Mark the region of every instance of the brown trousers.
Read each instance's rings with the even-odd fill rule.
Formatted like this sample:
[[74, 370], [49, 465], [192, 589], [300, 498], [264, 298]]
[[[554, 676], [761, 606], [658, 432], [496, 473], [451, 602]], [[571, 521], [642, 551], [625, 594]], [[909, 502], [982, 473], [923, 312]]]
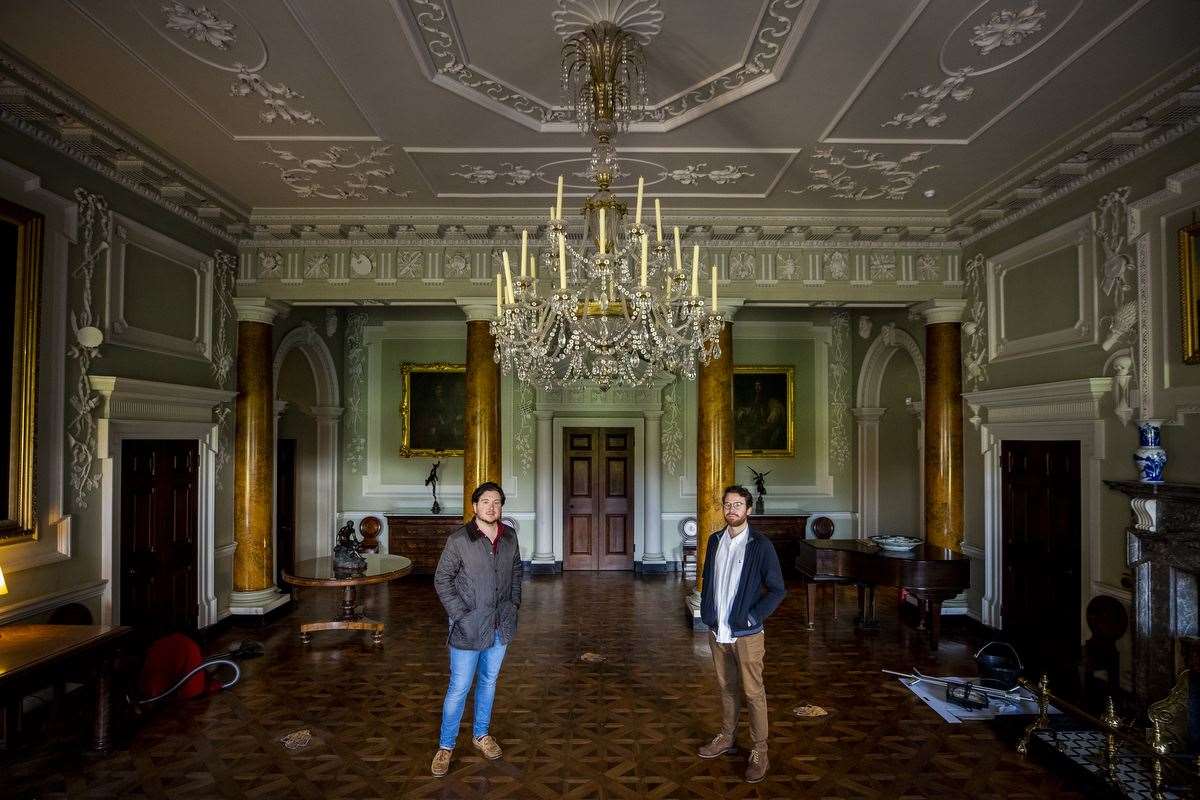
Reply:
[[732, 645], [717, 643], [715, 632], [710, 631], [709, 639], [715, 672], [721, 693], [723, 715], [722, 733], [735, 737], [743, 697], [749, 707], [751, 737], [755, 747], [765, 748], [768, 740], [768, 709], [763, 677], [763, 665], [765, 650], [764, 632], [745, 637], [737, 637]]

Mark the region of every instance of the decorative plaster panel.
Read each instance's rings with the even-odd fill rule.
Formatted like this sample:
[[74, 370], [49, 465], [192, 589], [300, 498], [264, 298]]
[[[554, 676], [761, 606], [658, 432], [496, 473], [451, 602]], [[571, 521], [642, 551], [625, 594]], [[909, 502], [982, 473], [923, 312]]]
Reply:
[[[105, 333], [109, 343], [173, 356], [206, 361], [212, 359], [212, 314], [214, 259], [120, 214], [114, 214], [115, 236], [108, 259], [105, 280]], [[191, 334], [188, 339], [161, 331], [139, 327], [126, 319], [126, 305], [134, 306], [146, 302], [146, 297], [127, 297], [128, 263], [132, 249], [143, 250], [175, 267], [183, 273], [191, 291], [192, 308], [186, 308], [166, 297], [158, 297], [173, 320], [183, 319]]]
[[[1088, 214], [997, 255], [986, 262], [988, 346], [989, 360], [996, 361], [1033, 356], [1100, 343], [1096, 317], [1095, 246], [1092, 236], [1092, 216]], [[1076, 276], [1075, 285], [1078, 314], [1069, 327], [1019, 337], [1009, 336], [1007, 320], [1032, 313], [1029, 303], [1043, 300], [1042, 296], [1011, 297], [1007, 290], [1006, 276], [1014, 271], [1032, 267], [1033, 262], [1066, 248], [1072, 248], [1075, 253]]]

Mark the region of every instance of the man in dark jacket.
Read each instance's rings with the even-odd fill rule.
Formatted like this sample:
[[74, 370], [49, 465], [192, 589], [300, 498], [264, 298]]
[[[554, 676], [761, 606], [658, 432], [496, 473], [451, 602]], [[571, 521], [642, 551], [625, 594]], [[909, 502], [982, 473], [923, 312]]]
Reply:
[[750, 710], [750, 728], [753, 744], [745, 779], [753, 783], [763, 780], [767, 771], [768, 709], [762, 675], [765, 650], [764, 621], [780, 604], [786, 593], [778, 558], [770, 539], [752, 530], [748, 520], [751, 513], [751, 493], [742, 486], [734, 485], [724, 489], [723, 502], [726, 528], [711, 535], [708, 542], [702, 580], [701, 619], [708, 628], [713, 661], [722, 699], [723, 719], [721, 732], [697, 753], [703, 758], [713, 758], [736, 751], [734, 742], [743, 695]]
[[474, 518], [449, 536], [435, 572], [434, 587], [449, 617], [450, 680], [444, 702], [438, 749], [431, 765], [432, 774], [439, 777], [447, 774], [468, 692], [475, 681], [475, 700], [472, 743], [487, 759], [498, 759], [503, 754], [499, 745], [488, 732], [497, 679], [507, 648], [515, 633], [521, 599], [523, 567], [515, 532], [499, 521], [506, 495], [495, 482], [485, 482], [472, 492]]

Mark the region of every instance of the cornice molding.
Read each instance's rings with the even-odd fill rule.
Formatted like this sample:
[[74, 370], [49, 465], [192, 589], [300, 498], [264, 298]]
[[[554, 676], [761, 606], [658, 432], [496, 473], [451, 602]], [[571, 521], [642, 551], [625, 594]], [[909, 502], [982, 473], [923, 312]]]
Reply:
[[1112, 377], [1078, 379], [1048, 383], [985, 390], [962, 394], [963, 399], [971, 409], [973, 418], [978, 418], [987, 424], [1011, 423], [1096, 421], [1101, 419], [1102, 399], [1112, 391]]
[[112, 376], [91, 375], [88, 379], [91, 388], [101, 399], [98, 415], [101, 420], [151, 420], [214, 423], [212, 411], [215, 405], [235, 399], [235, 391]]
[[[6, 100], [0, 112], [0, 121], [49, 147], [209, 233], [230, 244], [235, 242], [234, 235], [213, 220], [245, 220], [250, 212], [176, 161], [144, 143], [120, 125], [109, 120], [91, 105], [56, 85], [40, 71], [26, 65], [7, 49], [0, 45], [0, 95]], [[72, 140], [84, 142], [98, 139], [103, 146], [86, 151], [75, 145]], [[186, 206], [171, 199], [170, 194], [195, 200]], [[103, 160], [92, 153], [106, 152], [108, 156]]]

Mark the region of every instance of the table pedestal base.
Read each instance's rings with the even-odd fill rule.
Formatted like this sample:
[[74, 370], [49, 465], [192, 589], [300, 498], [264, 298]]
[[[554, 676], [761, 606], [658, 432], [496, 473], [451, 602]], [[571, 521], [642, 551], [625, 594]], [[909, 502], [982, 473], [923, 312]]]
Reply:
[[309, 644], [311, 640], [311, 633], [315, 631], [332, 630], [363, 630], [372, 632], [372, 642], [376, 645], [383, 645], [384, 623], [369, 619], [357, 611], [357, 586], [345, 586], [344, 590], [342, 614], [339, 618], [331, 621], [306, 623], [300, 624], [300, 636], [302, 644]]

